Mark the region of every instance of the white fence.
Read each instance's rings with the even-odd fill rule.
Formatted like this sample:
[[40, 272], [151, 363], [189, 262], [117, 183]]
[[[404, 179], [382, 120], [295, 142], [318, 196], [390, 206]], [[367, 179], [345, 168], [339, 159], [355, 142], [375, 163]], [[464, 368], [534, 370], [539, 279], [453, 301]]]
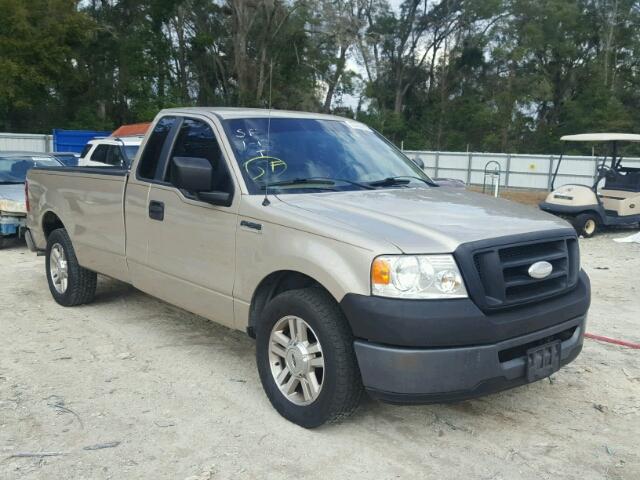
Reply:
[[37, 134], [0, 133], [0, 151], [21, 151], [44, 152], [49, 152], [53, 150], [53, 135]]
[[[460, 179], [469, 184], [483, 184], [485, 172], [485, 168], [492, 171], [496, 168], [496, 161], [500, 169], [500, 186], [507, 187], [545, 189], [550, 189], [552, 176], [560, 155], [542, 155], [456, 152], [413, 151], [404, 150], [409, 159], [419, 157], [425, 163], [425, 172], [433, 178], [443, 177]], [[602, 161], [602, 157], [584, 156], [564, 156], [558, 172], [555, 187], [566, 184], [582, 184], [590, 186], [594, 183], [595, 179], [597, 164]], [[640, 158], [623, 158], [623, 165], [634, 167], [640, 167]], [[492, 183], [487, 177], [487, 184]]]

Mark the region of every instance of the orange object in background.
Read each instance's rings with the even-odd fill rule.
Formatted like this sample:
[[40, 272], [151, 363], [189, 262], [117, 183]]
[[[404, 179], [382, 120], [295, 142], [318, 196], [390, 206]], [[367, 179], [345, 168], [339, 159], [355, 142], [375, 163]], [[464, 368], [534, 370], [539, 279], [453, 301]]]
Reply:
[[111, 136], [117, 137], [130, 136], [137, 136], [146, 134], [146, 132], [151, 124], [148, 122], [144, 122], [146, 123], [141, 123], [125, 125], [121, 126], [113, 132], [112, 132]]

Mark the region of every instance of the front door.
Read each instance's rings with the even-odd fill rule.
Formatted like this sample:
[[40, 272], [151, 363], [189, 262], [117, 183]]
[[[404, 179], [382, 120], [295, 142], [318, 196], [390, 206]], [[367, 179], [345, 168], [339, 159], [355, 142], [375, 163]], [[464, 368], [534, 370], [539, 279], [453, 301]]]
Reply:
[[144, 266], [136, 277], [136, 286], [154, 296], [225, 325], [233, 327], [233, 305], [232, 296], [235, 268], [235, 237], [237, 220], [238, 194], [229, 207], [216, 206], [197, 200], [193, 192], [180, 191], [172, 182], [172, 160], [176, 157], [193, 157], [206, 158], [211, 164], [214, 172], [212, 190], [233, 192], [234, 184], [230, 171], [221, 150], [212, 124], [205, 118], [186, 118], [178, 117], [167, 142], [168, 146], [161, 157], [149, 187], [146, 203], [146, 235], [148, 239]]

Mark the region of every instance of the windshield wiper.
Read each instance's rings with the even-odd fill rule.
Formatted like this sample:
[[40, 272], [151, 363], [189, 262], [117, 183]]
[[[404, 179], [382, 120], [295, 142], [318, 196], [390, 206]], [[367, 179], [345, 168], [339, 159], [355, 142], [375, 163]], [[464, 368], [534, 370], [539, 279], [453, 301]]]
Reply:
[[312, 177], [307, 180], [313, 181], [314, 180], [326, 181], [339, 182], [345, 183], [356, 186], [361, 188], [371, 190], [375, 188], [370, 185], [359, 182], [346, 179], [339, 178], [321, 177]]
[[260, 186], [261, 190], [265, 190], [272, 187], [291, 186], [303, 186], [303, 188], [314, 188], [314, 185], [317, 185], [317, 188], [322, 188], [331, 190], [335, 190], [332, 188], [335, 184], [335, 182], [331, 180], [313, 180], [305, 178], [295, 178], [297, 179], [285, 180], [276, 182], [272, 182], [266, 183]]
[[430, 186], [437, 187], [437, 184], [427, 179], [416, 176], [396, 176], [392, 177], [388, 177], [384, 179], [375, 181], [368, 182], [368, 185], [374, 187], [381, 187], [399, 185], [408, 185], [412, 179], [421, 181], [425, 183]]
[[[328, 188], [323, 186], [327, 186], [329, 187], [334, 186], [338, 182], [346, 183], [352, 185], [357, 186], [363, 189], [371, 190], [375, 188], [370, 185], [345, 179], [325, 177], [310, 177], [308, 178], [298, 178], [276, 182], [268, 183], [268, 187], [290, 186], [303, 185], [307, 187], [313, 188], [312, 185], [318, 185], [322, 188]], [[262, 190], [266, 189], [267, 183], [261, 186]]]

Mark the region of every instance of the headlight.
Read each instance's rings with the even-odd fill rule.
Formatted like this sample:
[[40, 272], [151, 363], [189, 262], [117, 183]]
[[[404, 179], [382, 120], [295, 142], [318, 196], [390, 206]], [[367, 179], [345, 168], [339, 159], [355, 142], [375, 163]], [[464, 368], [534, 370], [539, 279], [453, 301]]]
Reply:
[[452, 255], [384, 255], [374, 259], [371, 271], [372, 294], [378, 296], [399, 298], [418, 299], [466, 298], [467, 294], [461, 274]]

